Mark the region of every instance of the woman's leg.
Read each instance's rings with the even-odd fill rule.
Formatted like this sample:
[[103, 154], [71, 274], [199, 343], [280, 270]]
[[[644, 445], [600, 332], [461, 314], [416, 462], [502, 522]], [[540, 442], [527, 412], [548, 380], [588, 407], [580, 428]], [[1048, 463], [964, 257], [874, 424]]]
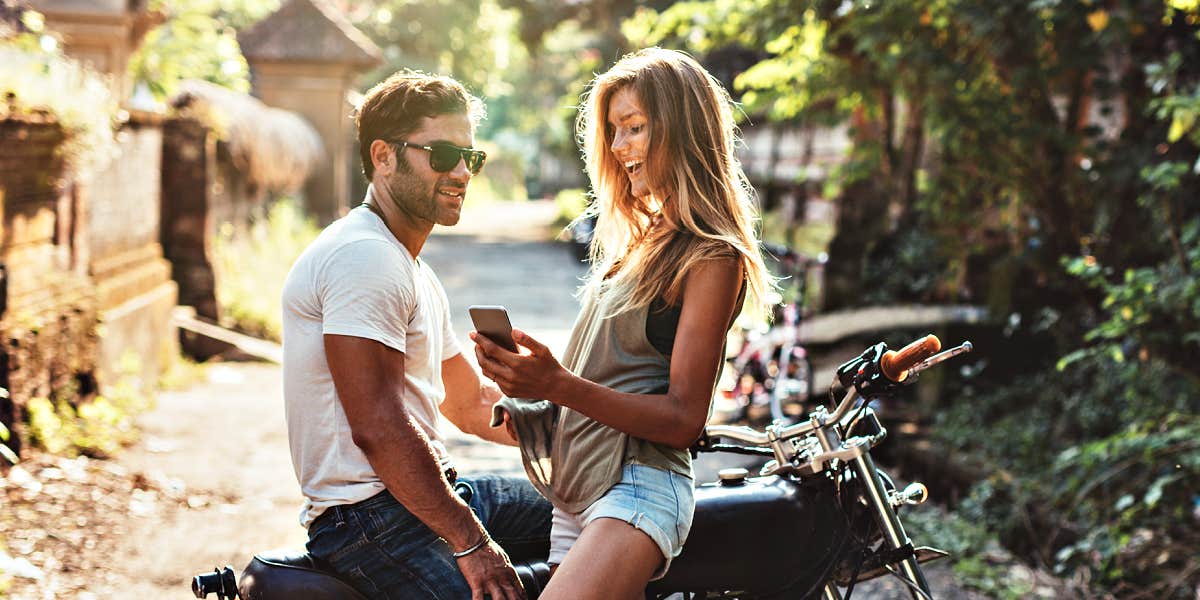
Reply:
[[641, 600], [644, 596], [644, 590], [651, 577], [664, 563], [664, 555], [656, 543], [646, 534], [623, 521], [611, 518], [598, 518], [585, 527], [579, 537], [555, 572], [548, 585], [540, 597], [545, 600], [603, 600], [616, 599]]

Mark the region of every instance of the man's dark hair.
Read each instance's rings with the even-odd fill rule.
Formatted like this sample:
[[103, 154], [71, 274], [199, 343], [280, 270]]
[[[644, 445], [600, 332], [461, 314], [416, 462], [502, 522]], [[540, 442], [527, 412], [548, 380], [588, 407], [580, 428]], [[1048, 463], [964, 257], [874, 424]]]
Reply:
[[469, 93], [460, 83], [449, 77], [430, 75], [413, 71], [402, 71], [394, 74], [368, 91], [356, 115], [356, 122], [360, 154], [364, 174], [369, 182], [373, 177], [374, 169], [370, 154], [370, 146], [375, 139], [390, 140], [400, 139], [417, 129], [421, 118], [425, 117], [459, 113], [467, 114], [474, 127], [484, 116], [484, 108], [481, 101]]

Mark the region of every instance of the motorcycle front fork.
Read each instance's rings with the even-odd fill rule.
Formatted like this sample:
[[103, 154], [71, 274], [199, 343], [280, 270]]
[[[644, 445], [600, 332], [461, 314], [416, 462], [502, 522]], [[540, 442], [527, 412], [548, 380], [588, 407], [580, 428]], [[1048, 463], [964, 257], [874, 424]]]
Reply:
[[[890, 502], [886, 488], [869, 453], [865, 452], [852, 462], [857, 474], [865, 484], [868, 502], [875, 513], [889, 548], [896, 549], [911, 543]], [[910, 596], [915, 599], [932, 599], [930, 589], [921, 568], [914, 555], [899, 562], [900, 575], [907, 580]], [[831, 581], [826, 584], [822, 596], [823, 600], [841, 600], [841, 594], [836, 584]]]

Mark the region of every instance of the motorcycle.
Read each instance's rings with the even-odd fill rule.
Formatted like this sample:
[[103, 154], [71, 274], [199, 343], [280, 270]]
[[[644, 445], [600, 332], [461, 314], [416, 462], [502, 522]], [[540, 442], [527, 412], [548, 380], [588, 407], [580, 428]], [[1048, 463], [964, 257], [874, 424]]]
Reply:
[[578, 219], [569, 226], [570, 234], [570, 241], [575, 259], [579, 261], [585, 261], [589, 260], [590, 247], [594, 236], [598, 215], [591, 214]]
[[801, 321], [810, 313], [806, 293], [810, 271], [823, 266], [829, 260], [826, 253], [810, 257], [784, 246], [763, 243], [764, 256], [778, 264], [777, 272], [785, 276], [788, 299], [776, 305], [771, 327], [763, 332], [743, 331], [741, 347], [729, 362], [734, 376], [733, 398], [740, 408], [735, 420], [749, 423], [752, 419], [752, 407], [767, 406], [771, 421], [794, 419], [786, 413], [785, 406], [796, 405], [802, 413], [816, 398], [814, 383], [814, 367], [799, 337]]
[[[895, 511], [903, 506], [922, 503], [929, 497], [925, 486], [916, 482], [901, 490], [875, 464], [869, 452], [888, 435], [870, 405], [871, 401], [894, 395], [926, 369], [972, 349], [970, 342], [942, 352], [940, 340], [931, 334], [895, 352], [880, 342], [839, 367], [835, 377], [846, 393], [832, 412], [820, 405], [804, 420], [790, 425], [778, 420], [760, 431], [747, 426], [709, 425], [692, 452], [746, 454], [767, 459], [755, 477], [743, 468], [723, 469], [717, 481], [697, 486], [694, 525], [683, 550], [665, 577], [648, 585], [646, 598], [725, 599], [815, 599], [834, 600], [849, 599], [856, 583], [891, 573], [904, 583], [913, 598], [931, 599], [931, 592], [920, 564], [948, 555], [941, 550], [913, 545]], [[216, 594], [217, 600], [274, 600], [299, 597], [317, 600], [362, 600], [362, 596], [305, 553], [272, 552], [254, 556], [238, 581], [231, 566], [193, 577], [192, 590], [197, 599]], [[514, 563], [529, 599], [537, 599], [549, 579], [550, 569], [543, 557]]]

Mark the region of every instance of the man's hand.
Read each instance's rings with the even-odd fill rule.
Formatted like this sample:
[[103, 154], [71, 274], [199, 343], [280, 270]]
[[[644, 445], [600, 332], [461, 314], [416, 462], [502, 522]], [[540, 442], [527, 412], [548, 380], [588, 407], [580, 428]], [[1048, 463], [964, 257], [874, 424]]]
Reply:
[[493, 600], [525, 600], [526, 596], [523, 586], [506, 554], [495, 541], [490, 540], [485, 546], [458, 559], [457, 563], [472, 591], [472, 600], [483, 600], [486, 593]]

